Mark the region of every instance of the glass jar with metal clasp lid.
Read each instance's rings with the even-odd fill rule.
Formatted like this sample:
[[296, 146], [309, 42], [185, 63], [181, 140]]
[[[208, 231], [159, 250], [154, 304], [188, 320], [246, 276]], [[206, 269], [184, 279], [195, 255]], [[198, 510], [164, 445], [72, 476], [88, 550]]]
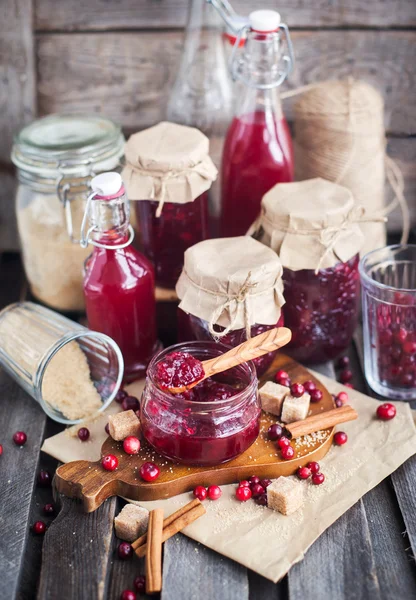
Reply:
[[26, 127], [16, 136], [12, 152], [12, 159], [17, 168], [18, 184], [16, 198], [17, 220], [25, 270], [33, 295], [45, 304], [62, 311], [79, 311], [84, 309], [83, 284], [83, 264], [91, 250], [82, 248], [75, 232], [79, 232], [92, 177], [101, 172], [118, 169], [124, 152], [124, 137], [119, 126], [104, 117], [91, 115], [52, 115], [36, 121]]

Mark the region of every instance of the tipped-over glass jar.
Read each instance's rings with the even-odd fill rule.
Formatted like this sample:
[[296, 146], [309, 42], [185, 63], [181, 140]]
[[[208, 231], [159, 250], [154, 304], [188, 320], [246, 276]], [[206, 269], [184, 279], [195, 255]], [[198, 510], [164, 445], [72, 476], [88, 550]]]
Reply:
[[191, 342], [177, 345], [164, 350], [154, 357], [148, 367], [146, 383], [141, 402], [141, 421], [143, 434], [148, 442], [156, 451], [170, 459], [189, 465], [200, 466], [218, 465], [231, 460], [241, 454], [253, 444], [259, 433], [261, 411], [258, 395], [255, 369], [251, 363], [245, 363], [198, 384], [192, 391], [174, 395], [160, 388], [157, 383], [156, 374], [156, 364], [172, 352], [187, 352], [201, 361], [213, 358], [226, 351], [228, 347], [212, 342]]
[[126, 166], [123, 171], [123, 177], [130, 200], [136, 201], [136, 214], [144, 253], [154, 264], [157, 285], [173, 289], [183, 267], [184, 253], [189, 247], [209, 237], [208, 218], [208, 191], [218, 172], [208, 154], [210, 140], [197, 129], [163, 121], [155, 126], [131, 136], [126, 146]]
[[301, 182], [277, 185], [264, 196], [262, 202], [262, 214], [259, 220], [253, 227], [254, 236], [277, 252], [283, 265], [284, 294], [286, 302], [283, 310], [285, 325], [292, 330], [292, 340], [284, 350], [300, 362], [318, 363], [334, 359], [348, 348], [358, 320], [360, 284], [358, 270], [359, 258], [358, 254], [364, 238], [357, 223], [363, 219], [363, 211], [355, 207], [351, 193], [345, 188], [321, 179], [314, 179]]
[[[238, 237], [208, 240], [195, 245], [186, 252], [184, 268], [175, 289], [181, 301], [178, 310], [178, 333], [180, 341], [195, 340], [216, 340], [233, 347], [245, 341], [248, 335], [252, 337], [270, 329], [284, 325], [280, 307], [284, 304], [281, 262], [275, 253], [250, 237]], [[253, 360], [259, 377], [268, 369], [272, 362], [276, 352], [272, 352]]]

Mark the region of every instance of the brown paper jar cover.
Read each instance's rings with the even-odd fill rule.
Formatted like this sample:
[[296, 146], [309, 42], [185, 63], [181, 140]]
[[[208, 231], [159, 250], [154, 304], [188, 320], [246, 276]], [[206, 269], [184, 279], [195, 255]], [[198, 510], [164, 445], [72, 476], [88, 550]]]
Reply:
[[213, 324], [236, 330], [259, 323], [267, 325], [275, 325], [280, 318], [281, 308], [284, 303], [282, 275], [282, 265], [276, 253], [250, 237], [241, 236], [233, 238], [222, 238], [203, 241], [188, 249], [185, 253], [184, 267], [176, 286], [176, 291], [181, 301], [179, 306], [182, 310]]
[[351, 191], [339, 185], [319, 178], [299, 182], [278, 184], [263, 196], [261, 215], [249, 232], [279, 255], [283, 266], [294, 271], [304, 269], [314, 270], [332, 267], [340, 261], [345, 262], [358, 253], [363, 245], [364, 238], [358, 223], [364, 219], [364, 209], [355, 206]]
[[217, 170], [209, 155], [209, 139], [201, 132], [195, 128], [168, 122], [162, 122], [152, 127], [132, 135], [126, 144], [125, 149], [126, 165], [123, 170], [122, 175], [130, 200], [150, 200], [183, 204], [193, 201], [209, 188], [217, 176]]

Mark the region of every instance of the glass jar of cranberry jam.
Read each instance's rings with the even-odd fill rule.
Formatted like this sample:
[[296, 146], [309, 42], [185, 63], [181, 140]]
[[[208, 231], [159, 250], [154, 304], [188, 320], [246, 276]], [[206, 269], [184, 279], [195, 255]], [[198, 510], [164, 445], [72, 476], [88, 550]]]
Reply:
[[[280, 306], [284, 305], [282, 275], [282, 266], [276, 253], [250, 237], [241, 237], [215, 239], [201, 242], [186, 251], [184, 268], [176, 286], [177, 294], [181, 301], [178, 310], [178, 335], [180, 341], [199, 340], [215, 340], [232, 347], [237, 346], [248, 338], [284, 324]], [[276, 351], [253, 360], [259, 377], [270, 367]]]
[[277, 185], [264, 196], [262, 202], [262, 214], [255, 228], [255, 237], [277, 252], [283, 265], [284, 296], [286, 301], [283, 311], [285, 326], [292, 330], [292, 339], [287, 347], [287, 353], [300, 362], [317, 363], [333, 359], [345, 351], [349, 345], [358, 320], [359, 308], [360, 280], [358, 271], [359, 259], [358, 253], [363, 242], [363, 236], [358, 224], [363, 218], [363, 211], [355, 206], [350, 191], [336, 184], [320, 179], [314, 179], [301, 182]]
[[183, 266], [184, 252], [193, 245], [209, 237], [208, 192], [217, 175], [217, 170], [208, 154], [209, 150], [209, 139], [197, 129], [163, 121], [156, 126], [132, 135], [126, 145], [126, 166], [123, 171], [123, 176], [129, 197], [136, 202], [137, 227], [144, 253], [154, 263], [157, 286], [173, 289]]
[[176, 345], [162, 351], [153, 358], [148, 368], [146, 384], [141, 401], [141, 421], [143, 434], [150, 445], [159, 453], [174, 461], [195, 466], [213, 466], [229, 461], [241, 454], [253, 444], [259, 433], [261, 411], [259, 402], [255, 369], [251, 363], [245, 363], [198, 384], [190, 391], [175, 395], [159, 387], [156, 372], [156, 365], [175, 352], [188, 353], [200, 361], [216, 357], [227, 350], [225, 346], [212, 342], [191, 342]]

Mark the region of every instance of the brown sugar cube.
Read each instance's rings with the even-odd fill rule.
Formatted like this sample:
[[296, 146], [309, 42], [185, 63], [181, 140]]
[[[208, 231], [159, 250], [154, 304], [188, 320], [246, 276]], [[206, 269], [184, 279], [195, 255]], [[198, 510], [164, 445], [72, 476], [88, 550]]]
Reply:
[[301, 482], [289, 477], [284, 477], [280, 477], [267, 487], [267, 506], [272, 509], [280, 512], [285, 515], [289, 515], [301, 508], [304, 502], [304, 487]]
[[284, 400], [281, 417], [282, 422], [287, 423], [292, 423], [306, 418], [308, 414], [310, 405], [310, 396], [308, 393], [304, 393], [301, 397], [297, 398], [290, 395], [286, 396]]
[[117, 537], [123, 540], [130, 542], [134, 541], [146, 532], [148, 527], [149, 513], [147, 509], [131, 504], [126, 504], [122, 510], [114, 520], [115, 529]]
[[268, 381], [259, 390], [262, 409], [267, 412], [279, 416], [281, 412], [284, 399], [289, 393], [289, 388], [274, 382]]
[[130, 436], [134, 436], [138, 437], [140, 433], [140, 422], [137, 416], [133, 410], [127, 410], [113, 415], [109, 415], [108, 419], [110, 436], [117, 441], [121, 441]]

